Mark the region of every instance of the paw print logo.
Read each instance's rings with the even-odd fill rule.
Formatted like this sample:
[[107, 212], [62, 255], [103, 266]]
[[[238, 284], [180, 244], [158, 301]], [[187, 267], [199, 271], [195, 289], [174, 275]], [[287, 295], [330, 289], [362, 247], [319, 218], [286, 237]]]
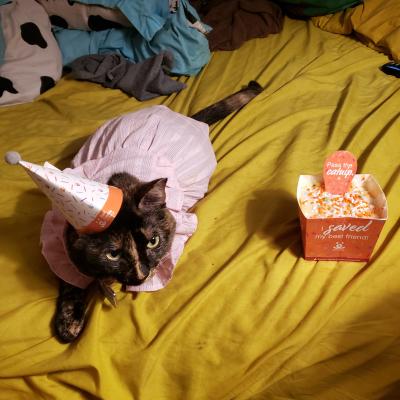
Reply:
[[344, 250], [345, 248], [344, 242], [336, 242], [334, 246], [333, 245], [333, 250]]

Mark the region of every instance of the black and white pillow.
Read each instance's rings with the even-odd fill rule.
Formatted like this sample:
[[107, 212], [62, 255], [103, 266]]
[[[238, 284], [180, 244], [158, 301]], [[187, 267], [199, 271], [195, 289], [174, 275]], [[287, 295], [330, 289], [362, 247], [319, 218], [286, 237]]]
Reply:
[[91, 31], [89, 30], [96, 31], [114, 28], [132, 27], [132, 25], [122, 12], [117, 9], [113, 9], [96, 5], [89, 5], [69, 0], [35, 0], [40, 4], [41, 4], [48, 14], [50, 18], [52, 25], [62, 28], [77, 29]]
[[60, 49], [51, 30], [51, 25], [47, 14], [43, 7], [34, 0], [11, 0], [7, 3], [0, 6], [0, 26], [5, 47], [3, 61], [0, 67], [0, 106], [19, 103], [23, 103], [31, 101], [44, 92], [54, 86], [61, 76], [62, 72], [62, 61]]

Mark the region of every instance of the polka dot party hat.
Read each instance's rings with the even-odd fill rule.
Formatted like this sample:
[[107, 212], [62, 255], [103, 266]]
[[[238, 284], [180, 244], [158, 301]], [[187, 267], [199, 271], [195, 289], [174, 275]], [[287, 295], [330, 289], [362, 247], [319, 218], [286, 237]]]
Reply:
[[74, 174], [61, 171], [47, 162], [42, 166], [21, 160], [19, 153], [13, 152], [8, 152], [5, 156], [5, 160], [10, 164], [19, 165], [23, 167], [37, 185], [47, 196], [59, 210], [70, 224], [79, 232], [89, 234], [103, 231], [110, 225], [116, 216], [122, 204], [123, 196], [122, 191], [118, 188], [87, 179]]

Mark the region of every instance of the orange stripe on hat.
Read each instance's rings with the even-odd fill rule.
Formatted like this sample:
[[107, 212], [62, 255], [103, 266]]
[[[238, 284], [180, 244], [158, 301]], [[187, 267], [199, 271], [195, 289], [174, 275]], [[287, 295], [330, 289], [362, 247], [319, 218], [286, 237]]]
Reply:
[[78, 230], [79, 233], [89, 234], [93, 233], [97, 233], [103, 231], [109, 227], [118, 213], [122, 205], [123, 197], [122, 191], [118, 188], [112, 186], [108, 186], [109, 190], [108, 197], [103, 207], [96, 216], [94, 220], [88, 225]]

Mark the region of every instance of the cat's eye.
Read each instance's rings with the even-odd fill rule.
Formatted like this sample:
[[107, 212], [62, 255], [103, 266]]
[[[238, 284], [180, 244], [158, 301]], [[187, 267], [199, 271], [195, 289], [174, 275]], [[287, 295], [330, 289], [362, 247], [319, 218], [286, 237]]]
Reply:
[[148, 241], [147, 246], [147, 248], [152, 249], [157, 247], [159, 243], [159, 236], [154, 236]]
[[114, 251], [107, 252], [106, 255], [107, 259], [111, 260], [112, 261], [118, 261], [120, 258], [120, 251], [118, 250], [112, 250]]

